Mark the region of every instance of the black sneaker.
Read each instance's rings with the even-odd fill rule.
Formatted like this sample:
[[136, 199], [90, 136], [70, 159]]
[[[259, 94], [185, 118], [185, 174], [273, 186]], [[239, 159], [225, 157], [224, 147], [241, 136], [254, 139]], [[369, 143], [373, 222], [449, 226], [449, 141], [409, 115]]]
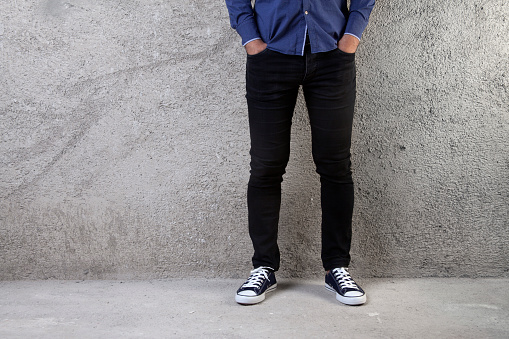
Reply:
[[236, 302], [240, 304], [247, 305], [255, 304], [261, 302], [265, 299], [265, 293], [276, 289], [277, 283], [273, 269], [269, 267], [259, 267], [251, 271], [250, 276], [247, 280], [237, 291], [235, 298]]
[[341, 302], [348, 305], [363, 305], [366, 301], [366, 295], [364, 291], [359, 287], [351, 277], [348, 271], [348, 268], [342, 267], [333, 269], [328, 272], [325, 277], [325, 287], [329, 290], [336, 293], [336, 299]]

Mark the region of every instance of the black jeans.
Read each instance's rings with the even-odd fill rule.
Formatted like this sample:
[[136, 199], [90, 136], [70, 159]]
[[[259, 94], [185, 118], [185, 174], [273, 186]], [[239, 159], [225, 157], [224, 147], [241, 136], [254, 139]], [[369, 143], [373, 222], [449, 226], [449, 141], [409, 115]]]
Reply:
[[246, 83], [251, 143], [251, 173], [248, 188], [248, 210], [249, 232], [254, 248], [253, 267], [268, 266], [278, 270], [280, 258], [277, 238], [281, 196], [281, 184], [289, 158], [291, 125], [299, 87], [302, 85], [310, 120], [312, 135], [312, 153], [321, 184], [322, 234], [322, 261], [325, 270], [349, 265], [354, 194], [350, 158], [351, 137], [356, 85], [355, 56], [336, 49], [330, 52], [311, 54], [307, 45], [304, 56], [287, 55], [266, 49], [259, 54], [247, 56]]

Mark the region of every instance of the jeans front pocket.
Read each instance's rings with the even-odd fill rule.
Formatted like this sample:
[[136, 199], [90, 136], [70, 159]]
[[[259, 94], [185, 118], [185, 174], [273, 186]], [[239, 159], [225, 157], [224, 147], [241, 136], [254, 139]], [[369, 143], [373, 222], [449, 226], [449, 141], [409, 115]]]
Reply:
[[342, 49], [337, 48], [337, 49], [341, 55], [342, 54], [348, 56], [355, 56], [355, 51], [354, 53], [350, 53], [340, 50]]
[[247, 54], [248, 59], [249, 58], [253, 58], [257, 57], [262, 56], [268, 52], [269, 50], [270, 49], [266, 48], [264, 50], [256, 54], [251, 54], [253, 55]]

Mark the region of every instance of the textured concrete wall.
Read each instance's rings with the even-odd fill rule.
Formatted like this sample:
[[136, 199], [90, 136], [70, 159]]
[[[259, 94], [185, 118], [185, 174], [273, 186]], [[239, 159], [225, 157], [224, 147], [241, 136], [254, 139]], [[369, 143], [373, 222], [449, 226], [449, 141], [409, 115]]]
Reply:
[[[244, 277], [250, 265], [251, 245], [247, 234], [245, 193], [248, 174], [249, 142], [244, 93], [244, 56], [239, 37], [230, 28], [223, 0], [157, 1], [42, 0], [32, 1], [15, 0], [0, 3], [0, 164], [0, 279], [65, 278], [144, 278], [198, 276]], [[357, 195], [354, 220], [353, 269], [363, 276], [509, 276], [509, 178], [508, 45], [507, 41], [509, 6], [505, 0], [422, 1], [379, 0], [358, 53], [358, 99], [353, 146], [353, 161]], [[319, 184], [310, 155], [310, 132], [302, 97], [295, 113], [291, 159], [285, 180], [280, 232], [282, 256], [281, 276], [312, 276], [322, 272], [319, 257]]]

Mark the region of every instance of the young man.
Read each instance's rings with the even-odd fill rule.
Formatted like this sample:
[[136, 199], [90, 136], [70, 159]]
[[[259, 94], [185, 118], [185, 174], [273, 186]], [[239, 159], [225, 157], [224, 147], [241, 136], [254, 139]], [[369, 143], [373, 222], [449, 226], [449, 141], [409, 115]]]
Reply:
[[265, 293], [275, 289], [277, 285], [274, 272], [278, 270], [280, 255], [277, 243], [278, 224], [281, 199], [281, 182], [289, 158], [291, 123], [299, 87], [302, 86], [311, 124], [313, 157], [321, 183], [322, 235], [322, 249], [321, 256], [325, 273], [326, 288], [336, 293], [336, 300], [349, 305], [360, 305], [366, 301], [366, 294], [354, 281], [348, 273], [352, 227], [352, 216], [354, 192], [350, 166], [350, 146], [356, 86], [355, 53], [375, 1], [371, 0], [350, 0], [350, 9], [346, 0], [257, 0], [253, 9], [251, 0], [226, 0], [232, 26], [239, 33], [247, 53], [246, 76], [246, 86], [251, 144], [251, 173], [247, 191], [249, 232], [254, 247], [253, 266], [250, 277], [238, 290], [235, 299], [239, 304], [255, 304], [265, 300]]

